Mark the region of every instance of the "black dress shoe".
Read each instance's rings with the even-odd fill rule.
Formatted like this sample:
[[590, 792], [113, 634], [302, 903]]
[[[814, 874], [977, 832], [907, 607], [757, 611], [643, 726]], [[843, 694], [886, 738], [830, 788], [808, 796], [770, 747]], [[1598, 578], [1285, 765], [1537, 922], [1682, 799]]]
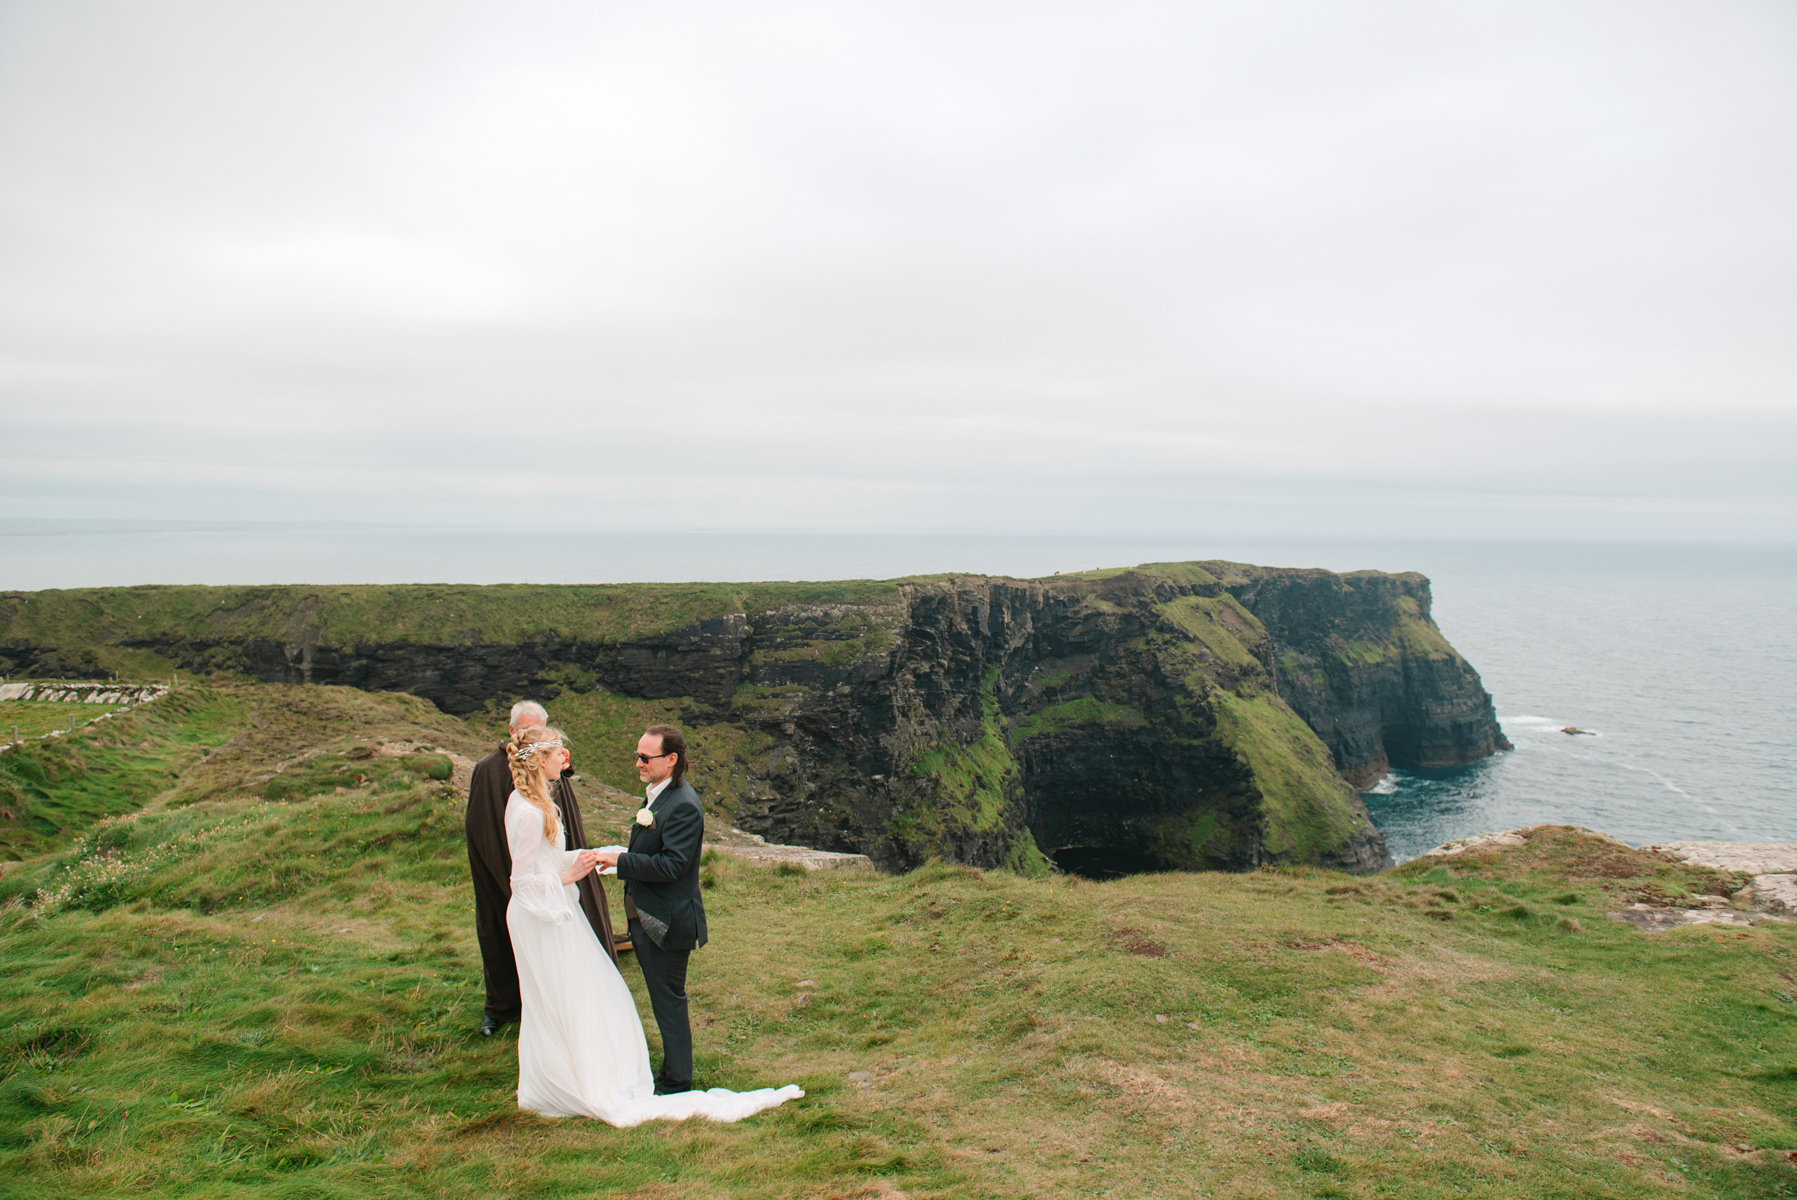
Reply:
[[485, 1016], [479, 1028], [479, 1033], [484, 1037], [490, 1037], [497, 1033], [503, 1023], [490, 1016]]
[[659, 1096], [683, 1093], [693, 1090], [690, 1081], [683, 1083], [677, 1083], [657, 1081], [655, 1087], [655, 1095]]

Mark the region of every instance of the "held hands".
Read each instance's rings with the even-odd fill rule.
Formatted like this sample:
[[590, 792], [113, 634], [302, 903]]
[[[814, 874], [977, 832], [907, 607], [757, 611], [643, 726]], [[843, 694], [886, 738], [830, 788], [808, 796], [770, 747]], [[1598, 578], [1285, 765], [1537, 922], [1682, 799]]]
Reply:
[[564, 884], [575, 884], [598, 865], [602, 857], [601, 852], [590, 849], [577, 850], [575, 864], [558, 876]]

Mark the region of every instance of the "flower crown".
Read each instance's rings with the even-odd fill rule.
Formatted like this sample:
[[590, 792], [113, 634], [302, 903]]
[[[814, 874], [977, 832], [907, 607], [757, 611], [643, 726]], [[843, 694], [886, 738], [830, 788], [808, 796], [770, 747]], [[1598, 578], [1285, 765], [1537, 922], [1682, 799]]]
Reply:
[[521, 764], [528, 764], [539, 750], [563, 747], [563, 742], [559, 740], [551, 740], [532, 743], [521, 746], [512, 751], [512, 759]]

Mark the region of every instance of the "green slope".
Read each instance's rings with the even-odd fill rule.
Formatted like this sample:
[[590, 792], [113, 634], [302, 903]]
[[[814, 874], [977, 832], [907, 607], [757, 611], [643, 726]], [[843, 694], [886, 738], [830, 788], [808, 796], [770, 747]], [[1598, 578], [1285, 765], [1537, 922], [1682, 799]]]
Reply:
[[[0, 877], [0, 1196], [433, 1197], [825, 1197], [1089, 1195], [1636, 1197], [1789, 1195], [1797, 1072], [1796, 927], [1692, 928], [1652, 937], [1602, 916], [1630, 899], [1729, 884], [1564, 830], [1544, 829], [1517, 852], [1359, 879], [1312, 870], [1142, 876], [1105, 884], [933, 866], [904, 877], [783, 871], [712, 857], [704, 871], [714, 943], [696, 957], [691, 981], [701, 1082], [736, 1087], [799, 1081], [809, 1097], [736, 1126], [609, 1127], [525, 1116], [514, 1109], [515, 1041], [470, 1036], [481, 1009], [457, 797], [429, 753], [357, 757], [369, 742], [480, 746], [483, 732], [431, 716], [402, 698], [276, 688], [267, 696], [226, 691], [138, 738], [149, 762], [185, 764], [146, 813], [105, 818]], [[227, 729], [226, 703], [261, 713], [205, 764], [186, 760], [202, 731]], [[84, 788], [108, 777], [92, 748]]]

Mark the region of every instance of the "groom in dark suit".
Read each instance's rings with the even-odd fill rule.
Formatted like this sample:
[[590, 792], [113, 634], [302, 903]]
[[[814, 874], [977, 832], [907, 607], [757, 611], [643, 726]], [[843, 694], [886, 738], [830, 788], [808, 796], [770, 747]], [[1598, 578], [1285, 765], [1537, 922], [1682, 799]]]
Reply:
[[661, 1036], [665, 1058], [654, 1083], [657, 1095], [684, 1092], [692, 1089], [692, 1044], [685, 979], [691, 952], [707, 943], [707, 926], [697, 877], [705, 824], [697, 793], [685, 782], [687, 759], [684, 736], [672, 725], [652, 725], [636, 744], [638, 778], [647, 786], [647, 800], [636, 816], [626, 852], [601, 851], [601, 866], [615, 866], [619, 878], [625, 881], [625, 905], [629, 930]]

